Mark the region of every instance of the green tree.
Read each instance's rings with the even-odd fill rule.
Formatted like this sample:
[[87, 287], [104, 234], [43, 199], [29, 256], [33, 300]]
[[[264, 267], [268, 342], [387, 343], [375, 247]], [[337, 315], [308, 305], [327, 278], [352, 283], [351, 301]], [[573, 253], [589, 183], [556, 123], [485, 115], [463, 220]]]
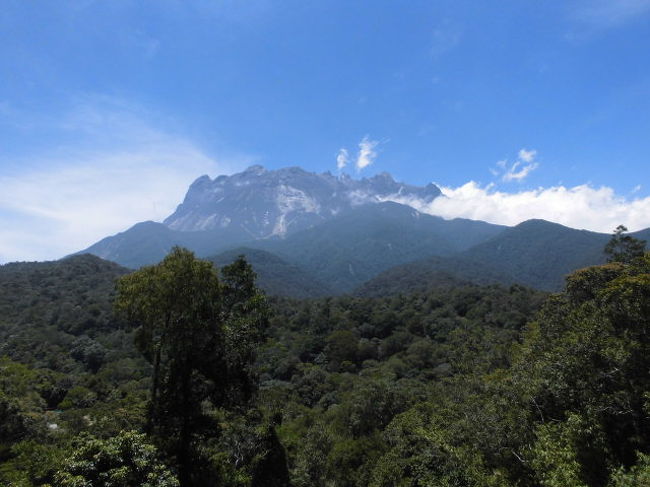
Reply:
[[262, 337], [267, 318], [265, 300], [254, 284], [255, 275], [242, 256], [231, 265], [223, 268], [223, 280], [219, 279], [217, 271], [210, 262], [197, 259], [192, 252], [176, 247], [160, 264], [144, 268], [120, 279], [115, 307], [136, 327], [136, 345], [153, 367], [148, 429], [175, 460], [178, 466], [180, 485], [202, 485], [196, 476], [201, 469], [200, 445], [202, 437], [217, 435], [219, 429], [215, 416], [208, 413], [211, 408], [235, 409], [247, 405], [255, 391], [255, 375], [253, 369], [254, 352]]
[[639, 459], [637, 464], [627, 471], [623, 468], [618, 469], [612, 476], [609, 486], [612, 487], [637, 487], [650, 485], [650, 455], [639, 454]]
[[637, 452], [646, 453], [650, 448], [647, 400], [650, 386], [650, 252], [628, 264], [616, 262], [577, 271], [567, 278], [567, 292], [551, 297], [533, 324], [529, 325], [524, 342], [513, 365], [514, 382], [520, 387], [531, 413], [542, 425], [535, 429], [536, 440], [532, 453], [532, 464], [542, 485], [577, 485], [604, 486], [610, 471], [620, 466], [629, 467], [637, 460]]
[[610, 241], [606, 244], [604, 251], [608, 258], [608, 262], [618, 262], [629, 263], [643, 256], [646, 244], [646, 240], [640, 240], [625, 234], [627, 228], [623, 225], [619, 225], [615, 230]]
[[84, 436], [76, 440], [72, 454], [64, 463], [63, 467], [55, 474], [55, 485], [62, 487], [130, 487], [134, 486], [149, 487], [178, 487], [179, 483], [168, 467], [161, 463], [156, 448], [147, 442], [146, 435], [128, 431], [106, 440], [102, 440], [89, 436]]

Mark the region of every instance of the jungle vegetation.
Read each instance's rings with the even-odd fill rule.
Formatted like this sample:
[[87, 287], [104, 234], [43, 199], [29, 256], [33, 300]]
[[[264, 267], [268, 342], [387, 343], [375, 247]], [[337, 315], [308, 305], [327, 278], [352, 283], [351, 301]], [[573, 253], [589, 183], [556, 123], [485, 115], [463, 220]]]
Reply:
[[608, 263], [572, 272], [562, 293], [550, 294], [517, 285], [473, 285], [454, 281], [425, 290], [404, 289], [382, 297], [345, 296], [301, 299], [266, 296], [256, 287], [254, 269], [242, 258], [220, 268], [176, 247], [161, 263], [132, 272], [89, 255], [78, 256], [51, 263], [0, 266], [0, 484], [11, 486], [201, 486], [390, 487], [394, 486], [613, 487], [650, 485], [650, 252], [619, 228], [606, 248]]

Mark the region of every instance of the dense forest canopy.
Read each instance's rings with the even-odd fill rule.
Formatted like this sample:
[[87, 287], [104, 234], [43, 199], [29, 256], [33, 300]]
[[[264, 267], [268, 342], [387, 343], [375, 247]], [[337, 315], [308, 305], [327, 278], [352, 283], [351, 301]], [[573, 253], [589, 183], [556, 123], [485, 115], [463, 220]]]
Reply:
[[176, 249], [162, 262], [134, 273], [91, 256], [78, 256], [53, 263], [7, 265], [0, 270], [0, 484], [12, 486], [296, 486], [387, 487], [391, 486], [616, 487], [646, 485], [650, 482], [650, 253], [619, 229], [608, 247], [609, 263], [576, 271], [567, 278], [564, 292], [552, 295], [516, 285], [473, 285], [451, 280], [431, 288], [379, 297], [265, 298], [255, 286], [253, 269], [243, 258], [219, 269], [182, 249]]

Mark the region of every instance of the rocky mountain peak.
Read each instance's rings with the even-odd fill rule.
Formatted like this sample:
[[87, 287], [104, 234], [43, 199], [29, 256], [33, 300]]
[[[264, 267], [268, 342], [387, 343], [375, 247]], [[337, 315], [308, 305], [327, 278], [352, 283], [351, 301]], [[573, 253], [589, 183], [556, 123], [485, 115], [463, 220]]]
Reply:
[[253, 165], [242, 172], [227, 176], [220, 176], [214, 179], [204, 175], [192, 183], [182, 204], [163, 223], [171, 229], [185, 231], [224, 229], [234, 226], [248, 234], [253, 239], [283, 236], [291, 232], [311, 227], [355, 206], [389, 200], [393, 197], [398, 198], [411, 197], [429, 201], [441, 195], [439, 188], [431, 184], [424, 188], [396, 182], [390, 174], [384, 172], [369, 178], [355, 179], [345, 174], [339, 177], [333, 175], [329, 172], [318, 174], [309, 172], [299, 167], [288, 167], [275, 170], [269, 170], [260, 165]]

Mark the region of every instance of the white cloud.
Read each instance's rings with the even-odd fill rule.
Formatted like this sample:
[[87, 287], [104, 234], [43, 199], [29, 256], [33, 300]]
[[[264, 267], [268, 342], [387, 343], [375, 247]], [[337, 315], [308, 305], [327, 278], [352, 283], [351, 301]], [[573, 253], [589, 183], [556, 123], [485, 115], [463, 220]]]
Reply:
[[501, 160], [496, 163], [496, 168], [489, 168], [490, 171], [493, 176], [501, 176], [501, 180], [505, 182], [522, 181], [534, 170], [540, 165], [534, 160], [537, 154], [537, 150], [528, 150], [523, 148], [518, 151], [518, 160], [511, 164], [506, 160]]
[[45, 162], [49, 167], [0, 178], [0, 261], [53, 259], [82, 249], [104, 237], [123, 230], [140, 221], [149, 220], [160, 220], [170, 214], [181, 201], [188, 186], [198, 175], [217, 172], [220, 165], [189, 145], [180, 142], [154, 148], [92, 155], [81, 155], [74, 160], [65, 161], [53, 160]]
[[348, 164], [349, 160], [349, 154], [346, 148], [341, 148], [338, 153], [336, 158], [337, 164], [337, 170], [341, 170]]
[[108, 112], [88, 105], [74, 113], [61, 117], [63, 130], [79, 135], [82, 140], [78, 146], [70, 145], [47, 154], [26, 154], [18, 160], [0, 160], [4, 172], [0, 176], [0, 261], [55, 259], [84, 248], [104, 237], [123, 230], [140, 221], [162, 219], [170, 214], [181, 201], [190, 183], [202, 174], [229, 173], [250, 163], [250, 158], [224, 160], [211, 158], [188, 139], [157, 129], [127, 110], [121, 111], [114, 106]]
[[533, 161], [537, 154], [537, 150], [527, 150], [523, 147], [518, 153], [518, 159], [524, 162], [529, 163]]
[[374, 161], [377, 155], [376, 148], [380, 142], [371, 140], [368, 136], [365, 136], [359, 144], [359, 151], [356, 163], [356, 167], [358, 171], [359, 171], [371, 165]]
[[448, 218], [460, 217], [507, 225], [515, 225], [528, 219], [539, 218], [559, 223], [569, 227], [609, 233], [619, 224], [624, 224], [632, 231], [650, 227], [650, 197], [630, 199], [616, 195], [612, 188], [581, 185], [569, 188], [560, 186], [510, 193], [494, 190], [493, 185], [483, 186], [471, 181], [459, 187], [441, 187], [445, 196], [437, 198], [429, 204], [418, 200], [399, 198], [391, 199], [397, 202], [410, 205], [423, 212]]
[[540, 165], [535, 162], [526, 165], [522, 165], [521, 161], [516, 161], [508, 170], [502, 177], [502, 180], [506, 182], [515, 181], [522, 181], [534, 170]]

